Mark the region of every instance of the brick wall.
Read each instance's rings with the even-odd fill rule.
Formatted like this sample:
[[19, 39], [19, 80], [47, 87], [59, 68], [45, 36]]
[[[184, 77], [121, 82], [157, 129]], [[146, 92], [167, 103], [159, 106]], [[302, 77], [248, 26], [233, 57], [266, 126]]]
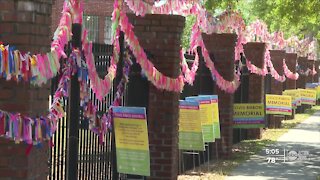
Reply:
[[[159, 90], [150, 83], [149, 92], [148, 119], [149, 138], [151, 158], [151, 174], [150, 179], [177, 179], [178, 169], [178, 123], [179, 107], [178, 109], [180, 93], [178, 93]], [[154, 15], [148, 15], [143, 18], [132, 15], [128, 15], [130, 20], [134, 26], [134, 31], [139, 40], [140, 44], [154, 57], [151, 61], [154, 63], [156, 68], [165, 75], [172, 77], [176, 77], [180, 74], [179, 53], [181, 38], [181, 34], [183, 30], [185, 21], [184, 17], [180, 16]]]
[[[285, 56], [286, 64], [291, 72], [296, 73], [296, 69], [297, 55], [296, 53], [286, 53]], [[296, 80], [294, 80], [287, 78], [285, 82], [284, 89], [296, 89]]]
[[[237, 37], [235, 34], [212, 34], [210, 35], [202, 34], [205, 45], [210, 54], [212, 59], [214, 55], [214, 60], [215, 66], [217, 70], [222, 76], [225, 80], [232, 81], [234, 78], [234, 50], [235, 44]], [[234, 98], [233, 94], [230, 94], [223, 91], [215, 85], [215, 91], [219, 98], [219, 110], [221, 130], [221, 138], [215, 142], [218, 143], [218, 151], [219, 155], [225, 158], [229, 158], [231, 154], [232, 149], [233, 137], [233, 130], [232, 126], [233, 122], [233, 108]], [[210, 152], [212, 153], [211, 157], [214, 157], [215, 152]]]
[[[113, 10], [113, 6], [114, 0], [84, 0], [84, 15], [89, 15], [98, 16], [99, 20], [99, 42], [97, 43], [104, 43], [104, 30], [106, 25], [105, 22], [105, 18], [107, 17], [111, 17]], [[64, 0], [53, 0], [52, 13], [52, 24], [51, 33], [53, 34], [59, 22], [60, 16], [63, 6], [63, 4]], [[126, 12], [130, 12], [129, 8], [125, 5], [123, 7]]]
[[[275, 69], [279, 74], [279, 75], [283, 75], [284, 74], [283, 65], [283, 60], [285, 57], [285, 51], [283, 50], [270, 50], [270, 52], [271, 60]], [[268, 127], [271, 128], [280, 128], [281, 124], [281, 122], [284, 118], [284, 116], [272, 115], [268, 115]], [[271, 94], [274, 94], [281, 95], [283, 90], [283, 83], [278, 81], [273, 78], [271, 80]]]
[[[49, 36], [51, 20], [50, 18], [51, 10], [51, 0], [0, 0], [0, 41], [14, 45], [20, 50], [24, 52], [30, 51], [31, 53], [42, 52], [46, 52], [49, 50], [50, 40]], [[46, 179], [47, 173], [47, 161], [48, 157], [46, 143], [42, 149], [33, 148], [30, 155], [26, 157], [26, 145], [21, 144], [17, 145], [12, 141], [1, 138], [0, 141], [0, 175], [1, 179], [30, 180]], [[12, 112], [20, 112], [24, 114], [33, 116], [38, 115], [45, 115], [48, 109], [48, 104], [49, 86], [47, 85], [41, 88], [32, 86], [25, 83], [18, 83], [11, 81], [0, 80], [0, 109]]]
[[[249, 77], [249, 96], [248, 103], [264, 103], [265, 92], [264, 85], [264, 76], [259, 75], [255, 74], [250, 74]], [[266, 47], [265, 43], [254, 42], [250, 42], [244, 45], [244, 52], [246, 56], [246, 58], [259, 68], [263, 68], [264, 62], [264, 56], [266, 48]], [[256, 139], [261, 138], [262, 132], [262, 128], [258, 128], [260, 129], [248, 129], [247, 133], [248, 137], [248, 139]]]

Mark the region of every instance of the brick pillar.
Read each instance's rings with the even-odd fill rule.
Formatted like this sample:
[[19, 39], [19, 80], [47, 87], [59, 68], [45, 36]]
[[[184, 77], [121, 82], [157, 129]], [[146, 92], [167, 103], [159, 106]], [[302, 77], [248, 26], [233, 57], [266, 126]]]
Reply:
[[[318, 83], [319, 83], [319, 77], [320, 69], [319, 71], [320, 61], [315, 60], [317, 61], [313, 62], [315, 63], [315, 69], [317, 73], [313, 76], [313, 82]], [[318, 99], [316, 103], [318, 105], [320, 105], [320, 100]]]
[[[306, 71], [308, 67], [307, 65], [307, 61], [308, 61], [306, 57], [298, 57], [298, 63], [301, 69], [302, 67], [303, 71]], [[305, 88], [306, 80], [307, 79], [305, 75], [300, 75], [296, 83], [297, 83], [296, 86], [297, 84], [297, 88]]]
[[[148, 119], [149, 140], [150, 144], [151, 162], [151, 174], [150, 179], [177, 179], [178, 169], [178, 121], [179, 111], [178, 104], [180, 93], [159, 90], [150, 83], [149, 92]], [[185, 18], [181, 16], [170, 15], [147, 15], [143, 18], [130, 15], [129, 18], [133, 24], [135, 33], [144, 49], [151, 53], [154, 58], [151, 59], [157, 69], [165, 75], [175, 78], [180, 74], [180, 67], [179, 52], [181, 40], [181, 36], [184, 26]]]
[[[279, 75], [283, 75], [284, 74], [283, 65], [283, 60], [285, 57], [285, 51], [283, 50], [270, 50], [270, 52], [271, 60], [275, 69], [279, 74]], [[268, 125], [269, 128], [280, 128], [281, 124], [281, 122], [284, 118], [284, 116], [270, 115], [267, 116], [269, 117], [268, 120], [269, 120]], [[281, 95], [283, 90], [283, 83], [278, 81], [273, 78], [271, 80], [271, 94], [274, 94]]]
[[[33, 53], [42, 52], [48, 52], [51, 39], [50, 36], [51, 12], [51, 0], [0, 0], [0, 40], [11, 45], [16, 46], [20, 51]], [[0, 138], [0, 175], [1, 179], [14, 180], [12, 179], [37, 180], [47, 179], [48, 159], [47, 146], [45, 142], [42, 148], [33, 148], [29, 156], [25, 154], [27, 145], [23, 144], [16, 144], [11, 140]], [[48, 108], [49, 84], [40, 88], [31, 86], [27, 83], [17, 83], [13, 81], [7, 81], [0, 79], [0, 109], [12, 112], [19, 112], [25, 115], [33, 116], [42, 115], [46, 115]]]
[[[312, 70], [313, 70], [313, 66], [315, 61], [311, 59], [308, 59], [307, 62], [307, 67]], [[313, 76], [314, 75], [310, 74], [306, 77], [306, 83], [313, 83]]]
[[[296, 69], [297, 55], [296, 53], [286, 53], [285, 56], [286, 64], [291, 72], [296, 73]], [[285, 82], [285, 89], [296, 89], [296, 80], [294, 80], [287, 78]]]
[[[286, 53], [285, 56], [285, 61], [288, 68], [292, 73], [296, 73], [297, 56], [297, 54], [295, 53]], [[291, 89], [296, 89], [296, 80], [294, 80], [287, 78], [285, 82], [284, 83], [284, 90]], [[291, 116], [286, 116], [286, 119], [294, 119], [295, 117], [295, 110], [293, 110]]]
[[[264, 103], [265, 92], [264, 83], [264, 76], [259, 75], [255, 74], [250, 74], [249, 77], [249, 99], [248, 103]], [[250, 42], [244, 45], [244, 52], [246, 56], [247, 59], [251, 61], [251, 63], [252, 63], [259, 68], [263, 68], [264, 62], [264, 56], [266, 48], [266, 44], [264, 43], [254, 42]], [[255, 129], [248, 129], [247, 131], [248, 139], [257, 139], [261, 138], [262, 132], [262, 128], [259, 128]]]
[[[222, 76], [225, 80], [232, 81], [234, 78], [234, 49], [237, 38], [236, 34], [214, 34], [216, 33], [210, 35], [202, 34], [203, 39], [206, 47], [210, 54], [212, 59], [214, 55], [214, 60], [215, 66], [217, 70]], [[221, 139], [217, 140], [218, 146], [218, 151], [219, 155], [225, 158], [229, 158], [231, 154], [232, 149], [233, 137], [233, 130], [232, 126], [233, 120], [233, 111], [234, 95], [227, 93], [223, 91], [215, 84], [215, 91], [219, 98], [219, 108], [221, 131]]]
[[[303, 88], [304, 90], [306, 82], [307, 78], [308, 77], [304, 75], [300, 75], [297, 81], [296, 80], [296, 84], [297, 88]], [[308, 61], [307, 57], [298, 57], [298, 63], [300, 67], [303, 71], [306, 71], [308, 67], [307, 61]], [[303, 113], [305, 110], [307, 106], [308, 105], [301, 105], [303, 106], [298, 106], [296, 112], [299, 113]]]
[[315, 70], [318, 72], [316, 73], [318, 74], [314, 75], [313, 80], [313, 82], [318, 83], [319, 81], [319, 77], [320, 69], [319, 71], [320, 61], [316, 61], [314, 62], [315, 64]]

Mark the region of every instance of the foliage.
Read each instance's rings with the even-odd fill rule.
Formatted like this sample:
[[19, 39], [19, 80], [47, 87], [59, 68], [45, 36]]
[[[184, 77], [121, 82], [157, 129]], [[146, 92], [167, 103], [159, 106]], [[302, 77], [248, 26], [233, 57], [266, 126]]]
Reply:
[[319, 31], [320, 27], [320, 16], [318, 16], [320, 9], [320, 0], [305, 0], [301, 1], [293, 0], [243, 0], [238, 4], [242, 4], [242, 7], [246, 6], [245, 7], [244, 11], [248, 11], [247, 14], [250, 14], [249, 20], [258, 17], [258, 18], [264, 20], [269, 26], [271, 32], [279, 30], [285, 32], [286, 38], [293, 35], [297, 35], [301, 38], [304, 36], [312, 37], [312, 36], [316, 37], [320, 40], [320, 35]]
[[188, 49], [190, 45], [190, 39], [191, 35], [192, 27], [194, 24], [196, 20], [196, 17], [194, 16], [187, 16], [186, 19], [185, 27], [183, 32], [182, 41], [182, 47], [186, 49]]
[[[240, 11], [246, 23], [249, 24], [257, 19], [260, 19], [266, 22], [267, 25], [270, 32], [279, 31], [283, 31], [286, 39], [296, 34], [300, 39], [307, 37], [316, 37], [320, 44], [320, 17], [318, 14], [320, 11], [320, 0], [206, 0], [204, 4], [207, 10], [215, 14], [216, 15], [224, 10], [228, 8], [234, 9]], [[191, 28], [193, 23], [194, 18], [190, 18], [188, 17], [186, 21], [185, 31], [183, 37], [183, 46], [188, 48], [188, 43], [190, 36]]]

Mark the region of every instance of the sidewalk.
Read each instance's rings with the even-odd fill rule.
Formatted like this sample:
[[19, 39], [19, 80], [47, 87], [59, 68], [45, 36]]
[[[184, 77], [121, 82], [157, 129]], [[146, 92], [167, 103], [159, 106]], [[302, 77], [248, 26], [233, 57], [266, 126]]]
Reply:
[[319, 111], [293, 129], [279, 138], [276, 144], [271, 145], [258, 154], [253, 156], [248, 160], [233, 170], [230, 176], [225, 178], [227, 180], [264, 180], [277, 179], [282, 180], [286, 179], [293, 180], [316, 180], [317, 176], [320, 176], [320, 111]]

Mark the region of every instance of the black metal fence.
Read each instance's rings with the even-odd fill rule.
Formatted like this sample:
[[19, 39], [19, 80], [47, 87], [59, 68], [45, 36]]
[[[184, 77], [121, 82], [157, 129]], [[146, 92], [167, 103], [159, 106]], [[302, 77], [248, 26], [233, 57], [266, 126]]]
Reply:
[[[54, 146], [50, 149], [49, 160], [49, 172], [48, 179], [53, 180], [63, 180], [68, 179], [67, 176], [68, 169], [72, 166], [78, 166], [78, 171], [77, 178], [83, 180], [90, 179], [94, 180], [117, 179], [118, 175], [114, 165], [115, 155], [115, 151], [113, 148], [113, 137], [112, 132], [105, 135], [106, 143], [100, 145], [98, 136], [89, 130], [89, 122], [85, 119], [81, 109], [80, 112], [78, 135], [78, 158], [77, 162], [68, 162], [68, 138], [70, 128], [68, 122], [69, 120], [67, 115], [59, 121], [57, 130], [52, 139]], [[93, 44], [93, 51], [95, 58], [96, 69], [100, 77], [102, 77], [107, 74], [107, 69], [110, 64], [110, 59], [112, 55], [113, 46], [109, 45]], [[115, 92], [115, 82], [108, 96], [104, 98], [102, 102], [97, 100], [94, 93], [90, 89], [90, 98], [97, 107], [98, 112], [106, 112], [113, 101]], [[52, 96], [57, 86], [57, 80], [53, 80], [51, 89], [52, 91]], [[65, 112], [68, 113], [68, 99], [64, 99], [64, 104]]]

